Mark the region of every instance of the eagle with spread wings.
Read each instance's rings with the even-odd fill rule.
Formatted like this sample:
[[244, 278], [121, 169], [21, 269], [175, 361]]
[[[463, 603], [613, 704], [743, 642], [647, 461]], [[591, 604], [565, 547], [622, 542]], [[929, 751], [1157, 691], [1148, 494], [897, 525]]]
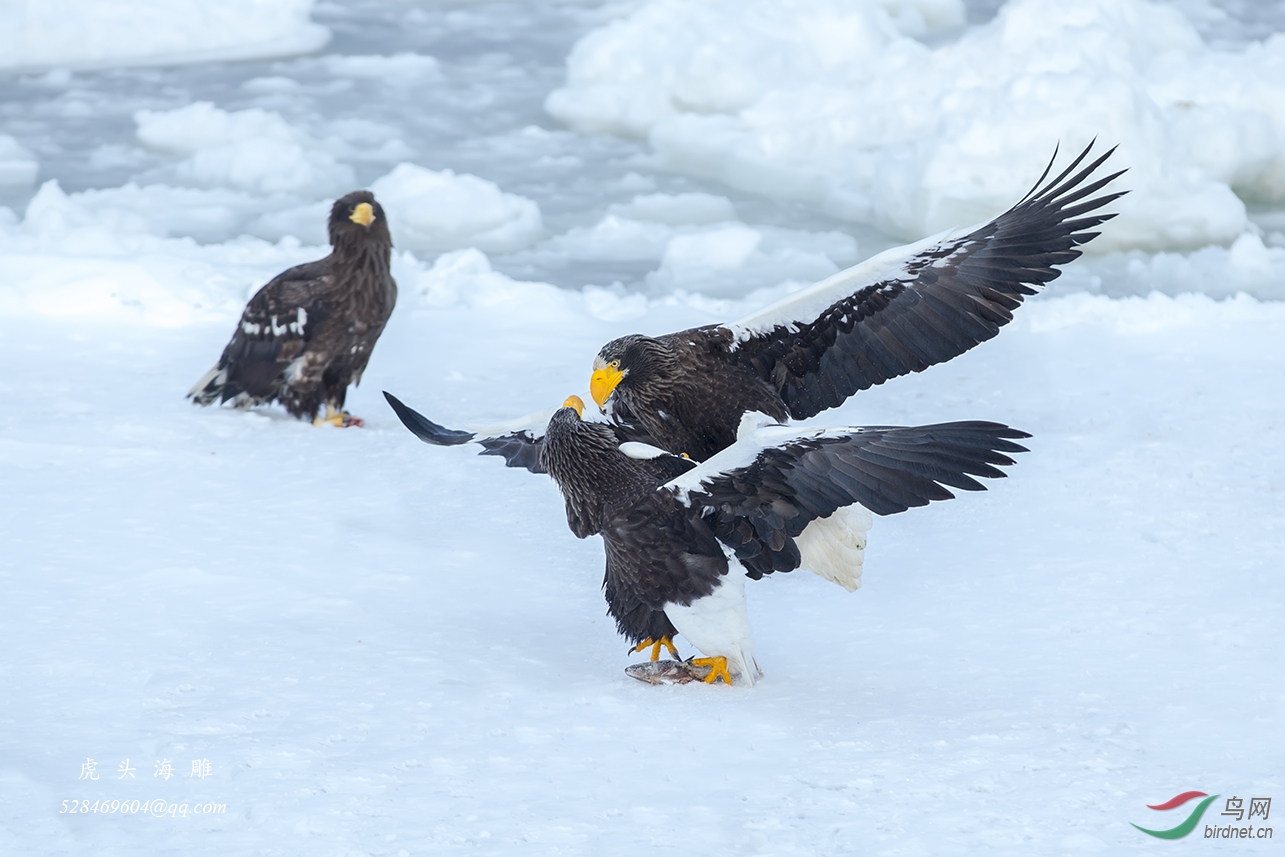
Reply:
[[[1114, 148], [1089, 161], [1092, 143], [1062, 171], [1050, 178], [1056, 154], [1027, 195], [1009, 210], [982, 225], [950, 231], [882, 253], [737, 321], [704, 326], [660, 336], [628, 335], [603, 345], [594, 362], [589, 393], [609, 418], [620, 441], [641, 441], [703, 461], [734, 443], [745, 414], [758, 413], [775, 422], [807, 418], [839, 405], [856, 392], [951, 359], [996, 335], [1026, 298], [1060, 275], [1059, 267], [1077, 259], [1100, 225], [1116, 215], [1101, 210], [1125, 192], [1100, 192], [1124, 171], [1098, 175]], [[511, 465], [539, 471], [545, 415], [518, 427], [472, 431], [449, 430], [389, 399], [408, 428], [424, 441], [441, 446], [476, 442]]]
[[[582, 419], [584, 403], [574, 395], [550, 418], [542, 449], [543, 464], [563, 493], [569, 526], [579, 539], [601, 534], [607, 556], [603, 591], [619, 632], [640, 650], [651, 646], [653, 662], [663, 646], [675, 651], [672, 638], [679, 633], [705, 656], [684, 663], [708, 669], [704, 680], [753, 683], [759, 675], [745, 599], [745, 580], [803, 568], [852, 589], [859, 577], [870, 513], [886, 515], [954, 497], [949, 489], [985, 490], [977, 478], [998, 478], [1024, 447], [1015, 442], [1030, 435], [997, 423], [972, 421], [914, 427], [762, 428], [748, 432], [722, 452], [701, 463], [637, 442], [620, 442], [611, 425]], [[864, 527], [852, 527], [854, 510], [865, 515]], [[846, 531], [847, 541], [833, 539], [837, 530]]]

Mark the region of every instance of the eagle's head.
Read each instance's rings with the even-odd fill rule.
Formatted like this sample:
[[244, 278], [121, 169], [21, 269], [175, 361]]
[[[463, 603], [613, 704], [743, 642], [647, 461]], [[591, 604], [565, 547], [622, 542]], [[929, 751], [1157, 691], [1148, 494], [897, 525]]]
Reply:
[[331, 244], [338, 248], [344, 246], [361, 246], [372, 242], [391, 245], [391, 236], [384, 211], [371, 192], [366, 190], [356, 190], [338, 199], [332, 207], [328, 227]]
[[583, 421], [584, 401], [577, 396], [570, 396], [552, 416], [545, 433], [542, 455], [544, 462], [555, 480], [562, 484], [563, 478], [587, 466], [592, 469], [595, 462], [616, 457], [618, 453], [615, 435], [606, 423]]
[[637, 388], [663, 376], [664, 368], [669, 361], [666, 347], [662, 342], [654, 338], [636, 334], [631, 334], [609, 342], [601, 349], [594, 362], [590, 385], [591, 395], [600, 408], [604, 408], [619, 386], [626, 390]]

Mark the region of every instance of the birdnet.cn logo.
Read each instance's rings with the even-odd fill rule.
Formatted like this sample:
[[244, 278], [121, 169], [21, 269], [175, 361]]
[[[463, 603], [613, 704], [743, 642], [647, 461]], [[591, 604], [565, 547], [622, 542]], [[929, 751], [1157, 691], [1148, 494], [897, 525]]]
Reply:
[[[1252, 797], [1247, 800], [1236, 795], [1225, 799], [1220, 816], [1204, 824], [1203, 838], [1219, 840], [1234, 839], [1273, 839], [1273, 828], [1256, 824], [1255, 819], [1269, 821], [1272, 797]], [[1165, 829], [1153, 829], [1131, 822], [1132, 826], [1150, 836], [1161, 839], [1178, 839], [1186, 837], [1194, 831], [1200, 823], [1206, 811], [1220, 796], [1198, 791], [1188, 791], [1179, 794], [1160, 804], [1146, 806], [1150, 810], [1167, 812], [1189, 804], [1193, 800], [1200, 799], [1181, 822]]]

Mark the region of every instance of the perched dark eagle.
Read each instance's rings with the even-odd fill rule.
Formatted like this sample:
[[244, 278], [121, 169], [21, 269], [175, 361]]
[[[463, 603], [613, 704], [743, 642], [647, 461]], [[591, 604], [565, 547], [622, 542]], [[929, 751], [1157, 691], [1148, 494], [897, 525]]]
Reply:
[[601, 534], [606, 550], [605, 596], [620, 633], [641, 648], [653, 646], [652, 660], [679, 632], [707, 657], [691, 662], [712, 667], [706, 682], [738, 676], [752, 685], [758, 674], [745, 602], [744, 580], [803, 567], [853, 589], [865, 546], [864, 530], [853, 526], [857, 506], [883, 516], [954, 496], [945, 486], [972, 491], [985, 489], [974, 477], [999, 478], [1005, 474], [996, 467], [1014, 463], [1007, 454], [1026, 451], [1012, 440], [1030, 435], [993, 422], [959, 422], [910, 428], [888, 427], [812, 429], [778, 426], [753, 431], [701, 465], [640, 443], [620, 443], [611, 425], [582, 420], [583, 402], [572, 396], [547, 424], [541, 461], [564, 495], [569, 526], [578, 538]]
[[[369, 191], [354, 191], [333, 203], [328, 226], [332, 252], [326, 258], [287, 269], [261, 288], [247, 304], [237, 328], [215, 367], [205, 374], [186, 395], [199, 405], [230, 401], [241, 407], [280, 401], [292, 416], [338, 426], [362, 425], [362, 421], [342, 411], [349, 383], [359, 383], [372, 351], [393, 310], [398, 292], [390, 271], [392, 241], [384, 211]], [[325, 418], [316, 415], [323, 402], [326, 407]]]
[[[807, 418], [841, 403], [856, 392], [955, 357], [998, 334], [1024, 299], [1061, 274], [1056, 268], [1081, 256], [1080, 247], [1098, 234], [1092, 230], [1116, 215], [1099, 211], [1123, 193], [1096, 194], [1123, 171], [1099, 177], [1094, 175], [1114, 148], [1082, 167], [1092, 148], [1091, 144], [1065, 170], [1047, 182], [1053, 160], [1025, 198], [1003, 214], [981, 226], [947, 232], [911, 245], [891, 249], [736, 322], [701, 327], [657, 337], [630, 335], [611, 341], [596, 355], [589, 392], [616, 426], [622, 439], [646, 440], [668, 451], [704, 460], [734, 443], [744, 415], [757, 412], [777, 422]], [[483, 442], [487, 453], [503, 455], [512, 467], [537, 463], [538, 427], [495, 432], [453, 432], [429, 421], [411, 429], [427, 443]]]

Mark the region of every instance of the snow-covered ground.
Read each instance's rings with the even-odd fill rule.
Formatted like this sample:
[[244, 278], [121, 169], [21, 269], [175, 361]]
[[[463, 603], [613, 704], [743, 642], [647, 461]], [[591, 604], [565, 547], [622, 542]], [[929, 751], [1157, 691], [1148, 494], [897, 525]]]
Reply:
[[[179, 53], [222, 49], [278, 13], [301, 33], [332, 33], [325, 52], [157, 68], [155, 55], [101, 56], [77, 32], [111, 4], [80, 3], [85, 16], [46, 16], [0, 92], [0, 459], [5, 485], [0, 572], [0, 853], [19, 854], [1029, 854], [1254, 850], [1253, 844], [1155, 841], [1128, 826], [1172, 827], [1190, 807], [1159, 814], [1145, 807], [1187, 790], [1283, 800], [1285, 540], [1285, 214], [1280, 155], [1285, 149], [1285, 3], [959, 3], [952, 0], [414, 4], [390, 0], [264, 5], [243, 0], [231, 31], [201, 24], [196, 4], [131, 4], [167, 19]], [[1040, 172], [1057, 138], [1069, 149], [1094, 136], [1116, 143], [1132, 210], [997, 338], [945, 366], [868, 391], [815, 423], [889, 423], [997, 419], [1034, 433], [1030, 451], [991, 490], [876, 522], [858, 594], [805, 575], [781, 575], [749, 587], [764, 681], [754, 688], [651, 688], [624, 677], [625, 647], [603, 612], [601, 544], [571, 537], [554, 484], [463, 448], [429, 449], [401, 428], [378, 394], [384, 388], [450, 426], [543, 410], [586, 388], [592, 354], [611, 337], [726, 320], [953, 217], [976, 220], [1004, 209]], [[248, 412], [193, 409], [181, 395], [218, 354], [247, 295], [282, 267], [320, 256], [327, 201], [354, 185], [374, 186], [394, 228], [401, 302], [350, 405], [366, 430], [312, 429], [271, 408]], [[179, 818], [62, 813], [63, 801], [131, 799], [187, 804]], [[602, 86], [631, 87], [636, 100], [600, 98]], [[602, 106], [627, 110], [634, 125], [607, 122]]]

